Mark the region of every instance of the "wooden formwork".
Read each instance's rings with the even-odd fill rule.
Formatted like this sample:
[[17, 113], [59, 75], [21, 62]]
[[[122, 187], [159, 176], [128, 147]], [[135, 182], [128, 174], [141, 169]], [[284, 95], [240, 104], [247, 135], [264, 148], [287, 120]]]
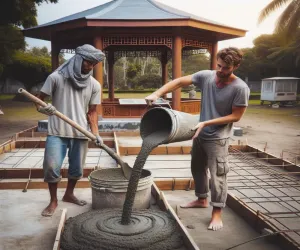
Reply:
[[[162, 145], [152, 150], [151, 155], [155, 155], [184, 154], [189, 154], [191, 149], [191, 146], [176, 146]], [[116, 148], [119, 153], [120, 156], [126, 155], [137, 155], [139, 152], [141, 148], [140, 146], [133, 146], [127, 147], [129, 146], [123, 146], [118, 143], [118, 145]], [[140, 138], [139, 132], [115, 132], [115, 143], [117, 143], [119, 138], [122, 138], [122, 136], [136, 138]]]
[[[47, 184], [43, 182], [41, 170], [35, 169], [18, 169], [10, 170], [0, 170], [0, 177], [5, 179], [0, 180], [0, 189], [38, 189], [47, 188]], [[174, 213], [173, 209], [168, 206], [163, 194], [160, 190], [194, 190], [194, 182], [192, 178], [156, 178], [154, 182], [152, 195], [153, 194], [162, 210], [165, 206], [170, 213]], [[268, 228], [275, 232], [277, 230], [273, 225], [242, 201], [230, 193], [227, 200], [227, 205], [246, 220], [253, 228], [259, 232], [264, 228]], [[275, 168], [279, 168], [285, 170], [285, 174], [295, 175], [300, 174], [299, 166], [291, 162], [273, 155], [249, 145], [231, 145], [232, 149], [236, 149], [246, 154], [250, 154], [270, 164]], [[110, 147], [115, 147], [116, 151], [119, 156], [134, 155], [138, 154], [140, 150], [140, 146], [123, 146], [118, 143], [118, 138], [124, 136], [132, 136], [138, 138], [140, 133], [134, 132], [118, 132], [116, 133], [110, 133], [111, 139]], [[20, 132], [16, 138], [8, 141], [0, 146], [0, 154], [11, 151], [21, 146], [24, 146], [24, 138], [27, 138], [31, 134], [35, 139], [38, 134], [33, 130]], [[160, 155], [169, 154], [179, 154], [184, 155], [190, 153], [191, 146], [160, 146], [151, 153]], [[286, 249], [299, 249], [283, 234], [279, 234], [274, 236], [279, 245]], [[90, 184], [87, 178], [78, 181], [77, 188], [90, 188]], [[60, 182], [59, 187], [66, 187], [68, 181], [64, 179]], [[84, 176], [88, 176], [93, 169], [85, 169]], [[26, 142], [26, 146], [30, 147], [34, 140]], [[19, 179], [29, 175], [31, 175], [31, 179]], [[61, 174], [65, 176], [64, 169]], [[43, 146], [42, 141], [40, 146]]]

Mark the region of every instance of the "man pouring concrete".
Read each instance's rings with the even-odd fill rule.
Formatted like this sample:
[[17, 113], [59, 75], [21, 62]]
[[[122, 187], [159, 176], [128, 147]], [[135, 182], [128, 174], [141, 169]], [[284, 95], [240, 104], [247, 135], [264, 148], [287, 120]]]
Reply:
[[149, 106], [160, 97], [179, 88], [193, 84], [200, 89], [202, 94], [201, 101], [201, 106], [200, 121], [195, 128], [195, 134], [193, 138], [193, 144], [191, 153], [192, 157], [191, 162], [191, 169], [195, 185], [195, 192], [197, 199], [180, 207], [185, 208], [205, 208], [209, 206], [208, 197], [209, 188], [208, 173], [208, 168], [211, 176], [211, 200], [210, 204], [213, 208], [212, 213], [212, 217], [208, 227], [209, 230], [220, 230], [223, 226], [221, 211], [225, 207], [227, 196], [227, 180], [226, 176], [229, 171], [228, 158], [229, 137], [232, 135], [233, 123], [239, 121], [243, 115], [248, 105], [250, 91], [246, 83], [232, 73], [239, 67], [242, 60], [242, 54], [240, 50], [236, 48], [231, 47], [220, 50], [217, 54], [217, 66], [216, 70], [205, 70], [186, 76], [175, 79], [169, 82], [159, 89], [145, 98]]
[[37, 110], [42, 113], [49, 115], [48, 124], [48, 133], [46, 142], [43, 166], [44, 174], [44, 179], [48, 184], [50, 195], [50, 203], [42, 212], [42, 216], [52, 216], [58, 204], [57, 193], [57, 185], [61, 178], [60, 171], [68, 149], [69, 166], [68, 173], [68, 182], [66, 190], [62, 200], [65, 202], [70, 202], [82, 206], [87, 203], [76, 198], [74, 194], [74, 189], [77, 182], [82, 176], [88, 148], [88, 139], [74, 128], [53, 114], [57, 110], [87, 130], [89, 126], [91, 131], [97, 138], [96, 144], [100, 146], [103, 142], [98, 132], [98, 117], [96, 109], [97, 104], [100, 104], [100, 83], [92, 77], [92, 70], [95, 65], [104, 60], [104, 53], [90, 45], [86, 44], [76, 48], [76, 54], [62, 65], [47, 78], [38, 96], [42, 100], [51, 95], [53, 107], [50, 103], [45, 107], [37, 106]]

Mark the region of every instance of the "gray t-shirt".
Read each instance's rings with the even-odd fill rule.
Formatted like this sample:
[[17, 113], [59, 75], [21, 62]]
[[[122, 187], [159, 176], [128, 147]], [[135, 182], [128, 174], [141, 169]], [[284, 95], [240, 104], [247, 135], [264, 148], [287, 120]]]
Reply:
[[[71, 82], [56, 71], [47, 78], [41, 90], [44, 93], [52, 97], [52, 105], [60, 112], [65, 115], [69, 118], [77, 123], [84, 128], [88, 130], [87, 113], [90, 105], [95, 105], [101, 103], [100, 96], [100, 90], [101, 86], [97, 80], [91, 76], [91, 80], [87, 87], [78, 90], [73, 87]], [[53, 115], [48, 117], [48, 134], [51, 135], [70, 138], [86, 138], [83, 134], [56, 116]]]
[[[196, 86], [200, 88], [202, 94], [201, 97], [201, 106], [200, 121], [206, 121], [217, 118], [226, 116], [232, 114], [232, 106], [248, 106], [248, 103], [250, 92], [248, 85], [244, 81], [239, 78], [237, 78], [231, 83], [222, 88], [218, 88], [216, 85], [216, 71], [207, 70], [203, 70], [196, 73], [192, 75], [192, 83]], [[231, 122], [230, 124], [220, 125], [207, 126], [200, 132], [199, 137], [206, 140], [213, 140], [229, 138], [232, 134], [232, 129], [233, 125]]]

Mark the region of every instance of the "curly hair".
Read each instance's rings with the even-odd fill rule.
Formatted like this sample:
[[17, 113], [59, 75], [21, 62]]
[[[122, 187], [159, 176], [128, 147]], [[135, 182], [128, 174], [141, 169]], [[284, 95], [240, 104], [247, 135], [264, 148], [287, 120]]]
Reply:
[[217, 54], [217, 59], [221, 59], [228, 65], [233, 66], [237, 66], [241, 63], [243, 56], [243, 55], [242, 51], [235, 47], [230, 47], [220, 50]]

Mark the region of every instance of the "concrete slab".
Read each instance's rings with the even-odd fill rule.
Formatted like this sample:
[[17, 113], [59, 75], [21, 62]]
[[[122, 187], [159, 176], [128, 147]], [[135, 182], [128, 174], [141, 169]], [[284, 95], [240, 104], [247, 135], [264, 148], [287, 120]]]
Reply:
[[[87, 200], [88, 204], [83, 207], [60, 201], [64, 193], [64, 189], [58, 189], [59, 207], [52, 218], [41, 217], [40, 213], [49, 201], [49, 195], [47, 190], [30, 190], [26, 193], [22, 193], [21, 190], [0, 190], [0, 216], [1, 220], [0, 235], [0, 250], [10, 250], [14, 249], [23, 250], [52, 250], [56, 232], [60, 217], [61, 209], [67, 208], [67, 218], [72, 217], [91, 209], [91, 189], [75, 189], [75, 194], [81, 199]], [[211, 209], [179, 209], [179, 216], [185, 226], [190, 225], [195, 226], [195, 229], [187, 229], [200, 248], [202, 250], [223, 250], [233, 245], [258, 236], [248, 225], [228, 208], [224, 209], [224, 221], [225, 225], [224, 229], [218, 232], [206, 231], [206, 227], [209, 220]], [[194, 198], [194, 191], [169, 191], [165, 193], [167, 199], [173, 207], [179, 204], [189, 201]], [[268, 250], [276, 250], [279, 249], [269, 243], [261, 240], [247, 244], [243, 247], [235, 248], [239, 250], [245, 249]]]
[[[223, 211], [223, 216], [224, 228], [217, 232], [206, 230], [211, 216], [211, 208], [199, 209], [186, 209], [178, 208], [178, 215], [192, 237], [201, 250], [223, 250], [256, 237], [260, 235], [255, 231], [241, 218], [230, 209], [227, 206]], [[194, 191], [164, 191], [165, 196], [170, 204], [174, 209], [181, 204], [184, 204], [195, 199]], [[260, 250], [279, 250], [280, 248], [263, 239], [261, 240], [257, 240], [235, 248], [237, 250], [247, 250], [251, 249]], [[193, 225], [194, 229], [189, 229], [187, 226]]]
[[[82, 213], [91, 209], [91, 189], [75, 189], [75, 194], [81, 199], [87, 200], [88, 204], [83, 207], [78, 206], [74, 204], [67, 203], [60, 201], [58, 208], [54, 215], [50, 218], [41, 216], [41, 212], [47, 205], [49, 201], [49, 195], [48, 190], [28, 190], [25, 194], [20, 190], [0, 190], [0, 219], [1, 223], [0, 230], [0, 250], [11, 250], [15, 249], [22, 250], [52, 250], [56, 233], [60, 218], [61, 213], [60, 209], [67, 208], [68, 217]], [[61, 200], [65, 190], [60, 188], [58, 191], [58, 199]]]

